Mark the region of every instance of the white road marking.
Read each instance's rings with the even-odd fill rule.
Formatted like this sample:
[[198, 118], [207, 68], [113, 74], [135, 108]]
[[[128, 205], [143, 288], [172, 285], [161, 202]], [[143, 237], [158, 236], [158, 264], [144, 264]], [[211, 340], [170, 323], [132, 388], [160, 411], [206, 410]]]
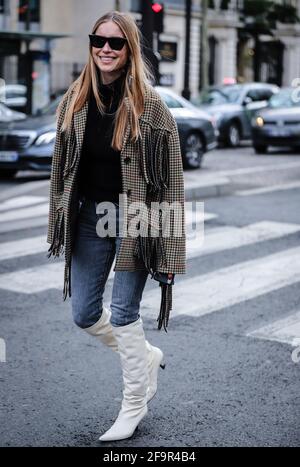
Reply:
[[0, 288], [15, 292], [27, 294], [38, 293], [52, 288], [63, 289], [63, 284], [64, 262], [56, 257], [52, 264], [29, 268], [0, 275]]
[[[61, 258], [55, 258], [51, 264], [46, 264], [8, 273], [2, 274], [0, 276], [0, 289], [3, 289], [19, 293], [30, 294], [42, 292], [53, 288], [63, 290], [63, 284], [64, 262]], [[112, 273], [112, 268], [110, 274]]]
[[42, 188], [48, 185], [49, 186], [50, 181], [51, 180], [48, 179], [44, 180], [37, 180], [25, 183], [21, 182], [19, 185], [11, 187], [6, 189], [2, 192], [0, 194], [0, 200], [7, 199], [21, 195], [28, 192], [32, 192], [34, 190]]
[[42, 203], [46, 203], [44, 202], [47, 201], [47, 197], [36, 196], [32, 196], [26, 195], [28, 196], [21, 196], [9, 199], [0, 203], [0, 212], [2, 211], [19, 208], [26, 206]]
[[270, 171], [275, 171], [300, 167], [300, 162], [297, 161], [287, 162], [275, 164], [254, 166], [236, 169], [222, 170], [219, 171], [217, 170], [213, 172], [213, 175], [220, 176], [242, 175]]
[[294, 224], [280, 223], [268, 221], [263, 221], [239, 228], [240, 227], [228, 227], [225, 231], [222, 227], [221, 230], [217, 228], [209, 230], [208, 234], [204, 233], [204, 239], [196, 234], [195, 239], [191, 239], [187, 241], [187, 257], [192, 258], [221, 251], [223, 251], [248, 245], [268, 240], [282, 237], [289, 234], [295, 233], [300, 231], [300, 225]]
[[[188, 259], [204, 255], [227, 250], [268, 240], [280, 237], [300, 231], [300, 225], [271, 222], [264, 221], [240, 228], [236, 227], [224, 227], [209, 229], [205, 235], [204, 240], [198, 236], [192, 240], [187, 240], [187, 257]], [[47, 257], [49, 246], [46, 240], [46, 234], [14, 241], [4, 242], [0, 243], [0, 261], [42, 253]], [[108, 279], [112, 279], [115, 273], [113, 269], [115, 262], [114, 262]]]
[[37, 206], [29, 207], [22, 209], [15, 209], [11, 211], [7, 211], [2, 213], [0, 213], [0, 223], [2, 223], [16, 220], [32, 218], [47, 215], [49, 211], [49, 205], [48, 203], [44, 203]]
[[[243, 227], [220, 227], [208, 230], [204, 237], [204, 242], [198, 238], [187, 240], [187, 257], [191, 258], [204, 255], [235, 248], [280, 237], [300, 231], [300, 225], [271, 222], [263, 221]], [[46, 252], [50, 246], [46, 240], [46, 234], [35, 236], [24, 239], [0, 243], [0, 261], [14, 258]]]
[[240, 196], [249, 196], [262, 194], [266, 193], [270, 193], [278, 191], [289, 190], [293, 189], [298, 188], [300, 187], [300, 182], [298, 181], [294, 181], [296, 182], [291, 182], [283, 184], [279, 184], [271, 186], [245, 190], [240, 190], [235, 192], [234, 194]]
[[246, 336], [256, 338], [269, 340], [281, 342], [289, 344], [293, 346], [300, 346], [300, 311], [298, 311], [293, 314], [286, 317], [286, 318], [275, 321], [268, 325], [261, 327], [256, 330], [249, 332]]
[[[295, 247], [281, 252], [220, 269], [204, 275], [198, 275], [191, 278], [178, 281], [173, 292], [173, 306], [172, 315], [179, 315], [184, 314], [192, 316], [202, 316], [234, 305], [295, 283], [300, 280], [300, 247]], [[155, 316], [160, 305], [160, 294], [152, 291], [144, 294], [142, 304], [151, 315]]]
[[198, 223], [207, 221], [213, 219], [217, 218], [218, 216], [219, 215], [207, 212], [195, 211], [194, 213], [192, 210], [186, 209], [185, 210], [185, 217], [186, 225], [192, 224], [194, 222]]
[[1, 223], [0, 224], [0, 233], [12, 232], [14, 231], [26, 229], [31, 229], [35, 227], [39, 227], [46, 226], [48, 223], [48, 217], [43, 216], [45, 217], [40, 217], [23, 219], [12, 221]]
[[14, 241], [0, 243], [0, 261], [15, 258], [23, 257], [29, 255], [36, 254], [44, 252], [46, 253], [50, 245], [46, 242], [46, 235], [42, 235]]

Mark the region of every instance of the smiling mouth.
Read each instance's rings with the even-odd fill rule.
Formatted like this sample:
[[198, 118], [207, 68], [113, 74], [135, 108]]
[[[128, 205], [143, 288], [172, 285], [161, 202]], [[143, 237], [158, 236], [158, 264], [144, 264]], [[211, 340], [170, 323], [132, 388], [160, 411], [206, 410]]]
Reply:
[[101, 56], [99, 57], [101, 61], [105, 62], [109, 62], [114, 60], [116, 57], [106, 57], [102, 56], [101, 58]]

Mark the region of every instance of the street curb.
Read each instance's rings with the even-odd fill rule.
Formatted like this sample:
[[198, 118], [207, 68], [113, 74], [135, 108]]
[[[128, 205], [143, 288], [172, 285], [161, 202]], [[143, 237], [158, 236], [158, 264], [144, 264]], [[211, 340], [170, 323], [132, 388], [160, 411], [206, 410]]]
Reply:
[[[232, 192], [230, 180], [225, 177], [211, 178], [204, 177], [200, 182], [193, 180], [185, 180], [185, 200], [188, 201], [195, 200], [203, 198], [216, 197], [230, 194]], [[13, 197], [19, 196], [29, 192], [35, 191], [49, 184], [49, 180], [43, 180], [41, 181], [36, 181], [28, 182], [18, 186], [8, 188], [2, 193], [0, 193], [0, 202], [4, 201]], [[200, 174], [198, 178], [202, 178]]]
[[[214, 197], [226, 195], [231, 194], [232, 190], [230, 180], [225, 177], [220, 178], [212, 179], [213, 178], [201, 180], [201, 183], [196, 183], [193, 181], [185, 181], [185, 199], [188, 201], [204, 198]], [[198, 177], [201, 178], [201, 175]]]

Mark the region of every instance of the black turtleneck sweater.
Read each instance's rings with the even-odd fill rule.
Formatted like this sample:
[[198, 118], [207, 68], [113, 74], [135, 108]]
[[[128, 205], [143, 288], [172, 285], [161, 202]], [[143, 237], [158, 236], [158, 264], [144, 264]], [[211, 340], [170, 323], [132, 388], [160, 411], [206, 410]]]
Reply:
[[120, 157], [120, 151], [116, 151], [111, 148], [112, 139], [114, 128], [114, 114], [118, 107], [120, 98], [123, 91], [124, 75], [122, 75], [111, 83], [107, 85], [99, 84], [99, 89], [102, 100], [106, 107], [107, 114], [102, 116], [97, 107], [96, 101], [92, 89], [89, 98], [88, 111], [79, 169], [79, 193], [87, 198], [98, 202], [105, 201], [109, 201], [118, 202], [119, 193], [122, 193], [122, 181]]

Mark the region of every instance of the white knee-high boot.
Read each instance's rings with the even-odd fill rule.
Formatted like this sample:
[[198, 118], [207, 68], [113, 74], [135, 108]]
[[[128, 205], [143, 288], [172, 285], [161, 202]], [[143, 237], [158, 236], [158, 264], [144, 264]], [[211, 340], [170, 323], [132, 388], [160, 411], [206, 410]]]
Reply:
[[109, 430], [98, 439], [104, 441], [122, 440], [131, 437], [140, 422], [148, 412], [147, 403], [147, 391], [149, 383], [147, 364], [147, 351], [143, 326], [140, 317], [138, 320], [125, 326], [113, 327], [113, 333], [116, 339], [118, 346], [122, 369], [124, 386], [123, 393], [123, 397], [121, 409], [115, 422]]
[[[147, 392], [147, 401], [150, 402], [157, 392], [157, 381], [159, 368], [165, 369], [164, 357], [163, 352], [158, 347], [152, 346], [146, 339], [147, 357], [148, 362], [149, 384]], [[118, 353], [118, 345], [115, 337], [113, 333], [113, 328], [110, 322], [111, 311], [104, 306], [103, 305], [102, 313], [100, 318], [93, 326], [83, 329], [88, 333], [98, 338], [103, 343]]]

